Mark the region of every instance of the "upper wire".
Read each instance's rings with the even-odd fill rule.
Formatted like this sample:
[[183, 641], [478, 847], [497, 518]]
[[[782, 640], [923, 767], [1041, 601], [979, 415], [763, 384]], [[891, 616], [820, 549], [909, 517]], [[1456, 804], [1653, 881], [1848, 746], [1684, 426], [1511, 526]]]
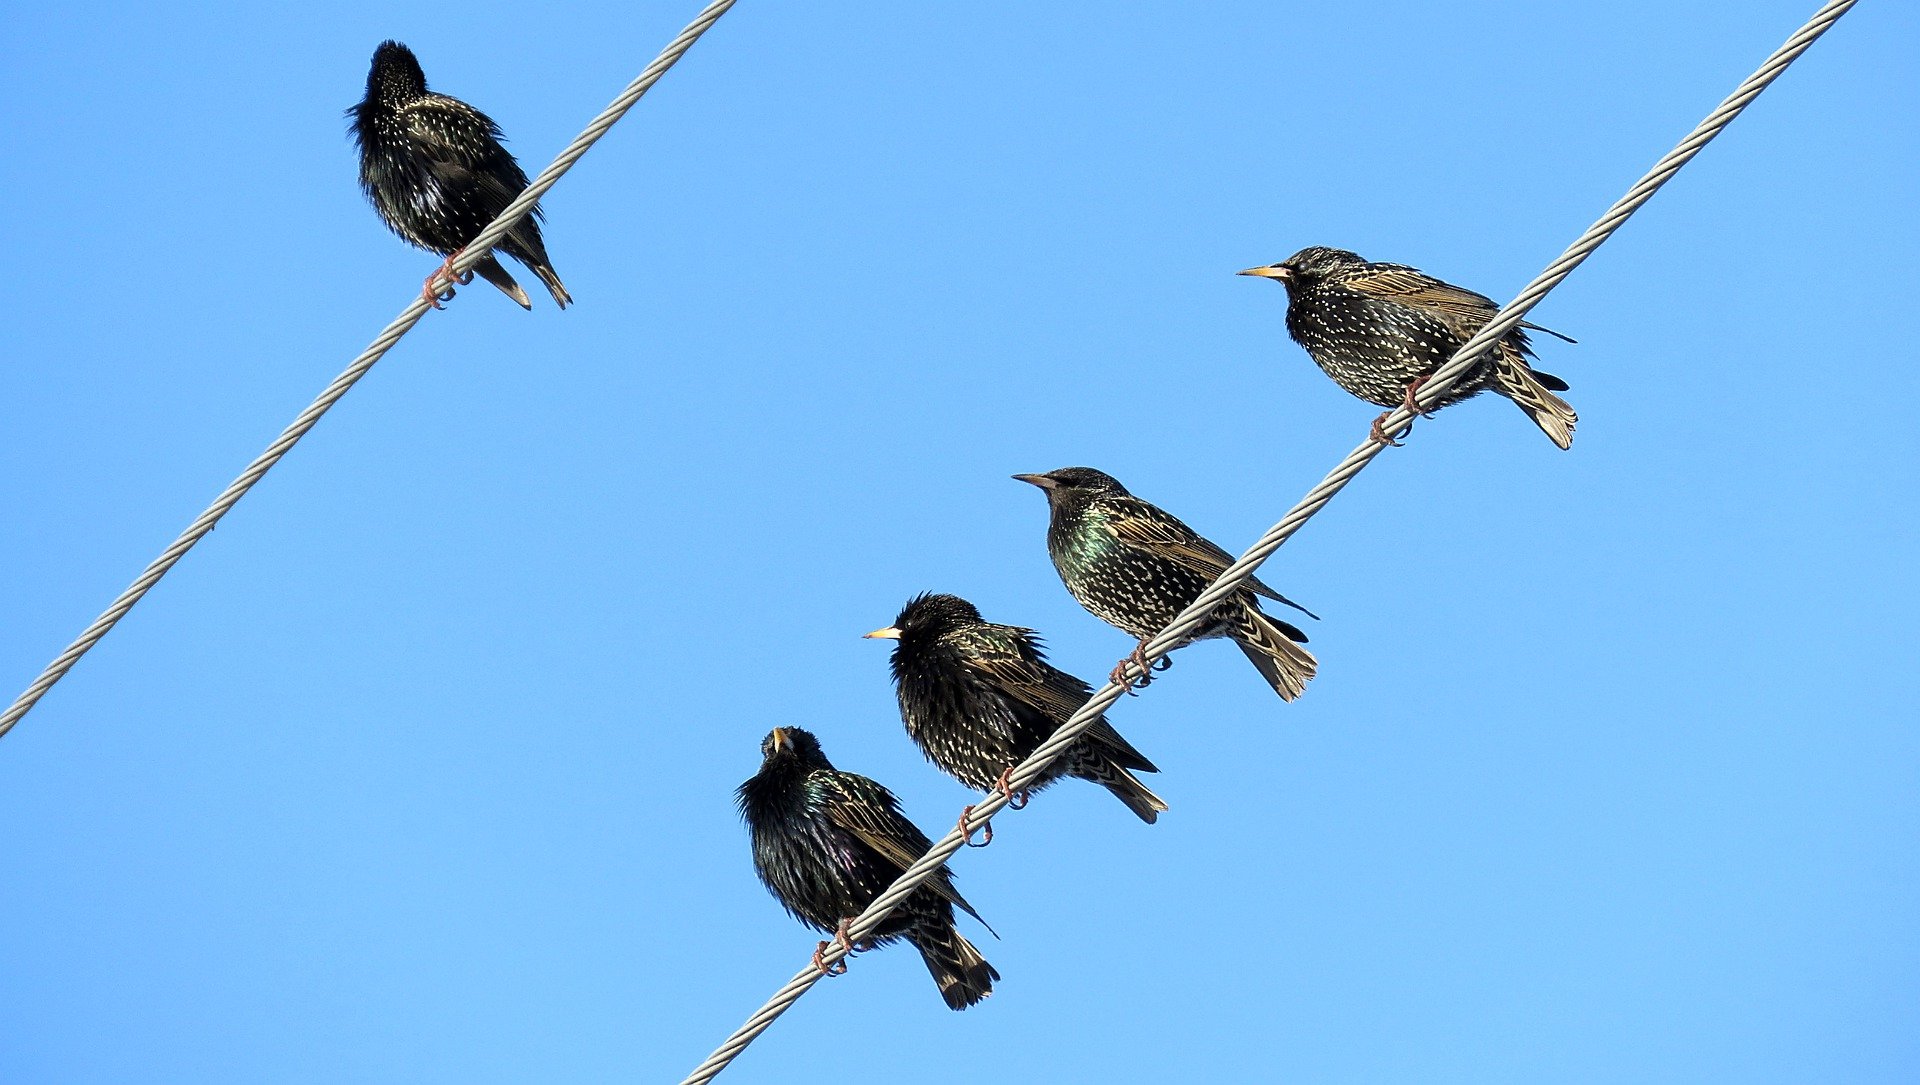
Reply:
[[[69, 645], [41, 673], [0, 716], [0, 737], [4, 737], [67, 672], [103, 638], [180, 559], [214, 528], [218, 521], [433, 307], [425, 295], [416, 297], [280, 435]], [[538, 200], [636, 103], [737, 0], [713, 0], [504, 210], [467, 244], [443, 272], [429, 281], [448, 288], [488, 254], [494, 245], [533, 209]]]

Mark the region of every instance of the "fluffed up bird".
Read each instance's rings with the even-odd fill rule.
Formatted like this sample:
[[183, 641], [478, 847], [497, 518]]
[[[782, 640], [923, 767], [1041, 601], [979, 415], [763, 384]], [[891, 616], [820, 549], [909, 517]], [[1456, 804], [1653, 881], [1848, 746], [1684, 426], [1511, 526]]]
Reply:
[[[364, 100], [347, 111], [360, 153], [360, 185], [386, 225], [407, 242], [448, 258], [426, 282], [424, 293], [438, 307], [434, 280], [445, 274], [463, 247], [497, 217], [528, 186], [528, 178], [501, 142], [501, 131], [489, 117], [458, 99], [428, 91], [422, 69], [408, 46], [387, 40], [374, 52]], [[541, 212], [537, 206], [504, 236], [496, 247], [537, 274], [562, 309], [573, 301], [550, 263], [540, 231]], [[524, 308], [532, 309], [528, 295], [490, 252], [473, 269]]]
[[[1113, 477], [1089, 467], [1069, 467], [1041, 474], [1018, 474], [1011, 477], [1043, 489], [1050, 505], [1047, 550], [1066, 588], [1089, 612], [1141, 640], [1132, 655], [1117, 665], [1109, 680], [1123, 683], [1128, 662], [1146, 672], [1145, 645], [1203, 592], [1235, 560], [1225, 550], [1203, 538], [1172, 515], [1134, 496]], [[1227, 598], [1183, 643], [1219, 637], [1231, 637], [1284, 701], [1300, 696], [1317, 669], [1317, 660], [1302, 645], [1308, 638], [1298, 628], [1261, 612], [1257, 594], [1318, 617], [1251, 577], [1244, 588]]]
[[[1275, 279], [1286, 286], [1289, 302], [1286, 323], [1290, 335], [1335, 382], [1355, 396], [1384, 407], [1417, 410], [1414, 395], [1425, 381], [1487, 323], [1499, 308], [1491, 299], [1403, 265], [1369, 262], [1349, 251], [1311, 246], [1276, 264], [1243, 270], [1237, 274]], [[1572, 343], [1572, 339], [1524, 321], [1509, 333], [1428, 409], [1435, 410], [1491, 389], [1513, 401], [1562, 449], [1570, 448], [1578, 416], [1570, 405], [1556, 394], [1569, 388], [1560, 378], [1531, 368], [1532, 350], [1525, 330], [1541, 331]], [[1374, 422], [1373, 439], [1393, 443], [1381, 429], [1385, 414]]]
[[[761, 744], [763, 762], [757, 774], [737, 788], [738, 805], [750, 831], [755, 871], [774, 897], [798, 920], [847, 943], [847, 921], [858, 915], [930, 847], [930, 840], [902, 814], [894, 794], [870, 778], [834, 769], [812, 733], [796, 727], [775, 727]], [[955, 928], [953, 909], [956, 905], [978, 920], [979, 916], [953, 887], [950, 873], [944, 866], [895, 909], [865, 941], [867, 948], [905, 939], [918, 948], [948, 1007], [959, 1011], [989, 996], [999, 975]]]
[[[1049, 664], [1034, 630], [985, 622], [974, 604], [950, 594], [920, 594], [907, 603], [891, 626], [865, 636], [896, 641], [891, 663], [902, 719], [911, 738], [933, 764], [977, 790], [1007, 789], [1010, 770], [1037, 749], [1092, 696], [1089, 685]], [[1167, 806], [1130, 773], [1159, 771], [1100, 717], [1027, 790], [1036, 791], [1067, 775], [1102, 785], [1145, 822], [1152, 823]]]

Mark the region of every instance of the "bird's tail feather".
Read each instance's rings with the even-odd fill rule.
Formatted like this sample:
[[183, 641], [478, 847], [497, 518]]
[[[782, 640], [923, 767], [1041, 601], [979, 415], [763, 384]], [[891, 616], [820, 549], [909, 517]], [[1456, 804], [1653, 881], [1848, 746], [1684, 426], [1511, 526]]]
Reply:
[[1530, 330], [1545, 333], [1567, 343], [1577, 345], [1578, 341], [1563, 333], [1526, 321], [1522, 321], [1520, 327]]
[[971, 943], [949, 924], [940, 930], [922, 930], [911, 935], [950, 1010], [964, 1010], [992, 994], [992, 984], [1001, 977]]
[[1518, 405], [1560, 449], [1570, 449], [1578, 416], [1569, 403], [1554, 393], [1539, 375], [1521, 363], [1501, 366], [1497, 372], [1496, 386], [1499, 391]]
[[1087, 729], [1078, 745], [1092, 747], [1090, 761], [1110, 762], [1122, 769], [1155, 773], [1159, 771], [1157, 767], [1126, 740], [1102, 717]]
[[[1144, 822], [1155, 823], [1158, 813], [1168, 809], [1168, 805], [1127, 770], [1136, 768], [1110, 750], [1084, 740], [1071, 749], [1068, 771], [1070, 775], [1096, 783], [1108, 790]], [[1149, 765], [1142, 771], [1158, 771]]]
[[1532, 368], [1533, 375], [1546, 387], [1550, 390], [1556, 392], [1568, 391], [1570, 386], [1566, 381], [1551, 374]]
[[1151, 824], [1157, 821], [1157, 814], [1168, 809], [1167, 804], [1135, 777], [1123, 769], [1109, 765], [1110, 773], [1101, 773], [1097, 781], [1125, 805], [1144, 822]]
[[1317, 672], [1317, 659], [1287, 635], [1280, 624], [1262, 612], [1249, 607], [1233, 631], [1233, 639], [1283, 700], [1291, 701], [1303, 694], [1307, 684]]
[[500, 264], [495, 256], [490, 254], [474, 266], [473, 270], [488, 282], [494, 285], [525, 309], [531, 310], [532, 306], [530, 299], [524, 290]]
[[529, 266], [547, 287], [560, 308], [564, 309], [572, 303], [572, 298], [552, 267], [544, 263]]

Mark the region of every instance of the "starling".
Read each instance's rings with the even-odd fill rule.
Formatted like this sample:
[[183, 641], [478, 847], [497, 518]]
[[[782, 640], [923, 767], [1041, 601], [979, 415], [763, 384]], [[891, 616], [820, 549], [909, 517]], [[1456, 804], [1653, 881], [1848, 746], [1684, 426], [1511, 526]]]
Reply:
[[[429, 300], [436, 300], [430, 286], [469, 241], [502, 212], [528, 186], [528, 178], [501, 142], [501, 131], [489, 117], [459, 99], [427, 91], [423, 70], [406, 45], [387, 40], [374, 52], [365, 99], [347, 111], [360, 152], [360, 185], [386, 225], [409, 243], [447, 257], [447, 263], [428, 280]], [[502, 238], [496, 248], [525, 265], [544, 282], [563, 310], [572, 300], [548, 259], [538, 223], [541, 213], [537, 206]], [[490, 252], [473, 269], [523, 307], [532, 309], [526, 293]]]
[[[834, 769], [812, 733], [796, 727], [773, 728], [761, 744], [763, 763], [757, 774], [737, 788], [738, 805], [750, 830], [755, 868], [761, 880], [792, 916], [811, 927], [846, 938], [846, 921], [862, 911], [930, 848], [930, 840], [904, 816], [893, 793], [870, 778]], [[950, 873], [944, 866], [887, 916], [864, 947], [883, 945], [905, 938], [919, 949], [948, 1007], [959, 1011], [987, 997], [999, 975], [955, 928], [953, 907], [981, 918], [953, 887]]]
[[[985, 622], [974, 604], [950, 594], [922, 594], [909, 601], [891, 626], [865, 635], [896, 641], [891, 664], [903, 721], [910, 736], [934, 765], [976, 789], [1006, 788], [1006, 775], [1044, 742], [1092, 696], [1087, 683], [1050, 665], [1034, 630]], [[1167, 805], [1130, 773], [1159, 771], [1100, 717], [1027, 790], [1036, 791], [1067, 775], [1102, 785], [1145, 822], [1152, 823]]]
[[[1273, 278], [1286, 285], [1289, 301], [1286, 322], [1290, 335], [1335, 382], [1355, 396], [1381, 406], [1415, 409], [1414, 392], [1497, 312], [1498, 305], [1483, 295], [1443, 282], [1406, 265], [1368, 262], [1350, 251], [1310, 246], [1278, 264], [1246, 269], [1238, 274]], [[1525, 328], [1573, 341], [1555, 332], [1523, 321], [1450, 388], [1432, 411], [1491, 389], [1513, 401], [1562, 449], [1570, 448], [1577, 415], [1567, 402], [1553, 393], [1569, 388], [1563, 380], [1530, 367], [1532, 352]], [[1384, 415], [1374, 423], [1374, 438], [1391, 444], [1380, 428]]]
[[[1068, 590], [1089, 612], [1141, 640], [1133, 655], [1116, 666], [1110, 681], [1124, 682], [1127, 662], [1146, 670], [1144, 646], [1186, 608], [1234, 561], [1233, 557], [1170, 514], [1131, 495], [1123, 485], [1105, 473], [1086, 467], [1068, 467], [1042, 474], [1020, 474], [1013, 477], [1041, 488], [1048, 498], [1051, 516], [1047, 539], [1049, 555]], [[1318, 668], [1314, 656], [1299, 645], [1308, 639], [1298, 628], [1261, 612], [1256, 595], [1261, 595], [1317, 617], [1252, 577], [1243, 589], [1230, 597], [1184, 643], [1224, 636], [1233, 639], [1283, 700], [1300, 696]]]

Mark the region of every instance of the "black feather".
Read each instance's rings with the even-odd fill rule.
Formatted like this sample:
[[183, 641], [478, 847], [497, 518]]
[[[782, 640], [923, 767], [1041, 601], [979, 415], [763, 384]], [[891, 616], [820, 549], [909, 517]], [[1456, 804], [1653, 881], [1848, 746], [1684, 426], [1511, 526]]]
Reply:
[[[1014, 476], [1044, 489], [1050, 504], [1047, 550], [1066, 588], [1088, 611], [1144, 642], [1166, 627], [1232, 564], [1232, 556], [1168, 513], [1130, 494], [1117, 480], [1095, 469], [1073, 466], [1038, 475]], [[1272, 659], [1262, 670], [1283, 700], [1299, 696], [1317, 669], [1315, 658], [1298, 644], [1306, 639], [1298, 629], [1265, 615], [1258, 603], [1261, 595], [1291, 603], [1257, 580], [1249, 580], [1245, 588], [1225, 599], [1187, 641], [1229, 636], [1250, 652]]]
[[[1370, 262], [1349, 251], [1311, 246], [1275, 265], [1246, 272], [1280, 280], [1288, 290], [1287, 330], [1322, 370], [1349, 393], [1385, 408], [1402, 405], [1410, 384], [1433, 374], [1497, 313], [1498, 305], [1482, 294], [1450, 284], [1406, 265]], [[1554, 393], [1569, 389], [1564, 380], [1532, 368], [1533, 351], [1527, 330], [1541, 331], [1572, 343], [1573, 339], [1524, 321], [1477, 361], [1429, 410], [1435, 410], [1491, 390], [1514, 401], [1562, 448], [1570, 445], [1577, 414]]]
[[[1091, 686], [1047, 662], [1040, 639], [1031, 629], [985, 622], [972, 604], [953, 595], [923, 594], [909, 601], [895, 620], [896, 644], [891, 663], [902, 718], [908, 733], [932, 763], [973, 788], [992, 789], [1005, 771], [1027, 758], [1091, 697]], [[1103, 785], [1143, 820], [1152, 823], [1167, 806], [1130, 773], [1158, 770], [1102, 718], [1095, 721], [1027, 790], [1037, 791], [1066, 775]]]
[[[799, 728], [777, 728], [763, 740], [761, 770], [737, 789], [738, 806], [749, 828], [755, 869], [762, 882], [790, 914], [814, 929], [832, 933], [843, 919], [859, 914], [931, 846], [928, 838], [904, 816], [893, 793], [870, 778], [834, 769], [812, 733]], [[918, 947], [948, 1006], [960, 1010], [988, 996], [999, 975], [955, 928], [952, 909], [956, 906], [980, 918], [952, 886], [952, 875], [944, 866], [886, 918], [865, 944], [875, 947], [904, 939]]]
[[[366, 97], [347, 111], [360, 154], [360, 186], [388, 228], [411, 244], [446, 257], [459, 251], [528, 187], [528, 178], [501, 142], [500, 128], [487, 116], [459, 99], [429, 91], [418, 60], [406, 46], [389, 40], [376, 49], [368, 77]], [[502, 238], [496, 248], [534, 271], [562, 309], [572, 300], [548, 259], [539, 223], [542, 214], [537, 206]], [[490, 253], [474, 270], [524, 307], [532, 307], [525, 293]]]

